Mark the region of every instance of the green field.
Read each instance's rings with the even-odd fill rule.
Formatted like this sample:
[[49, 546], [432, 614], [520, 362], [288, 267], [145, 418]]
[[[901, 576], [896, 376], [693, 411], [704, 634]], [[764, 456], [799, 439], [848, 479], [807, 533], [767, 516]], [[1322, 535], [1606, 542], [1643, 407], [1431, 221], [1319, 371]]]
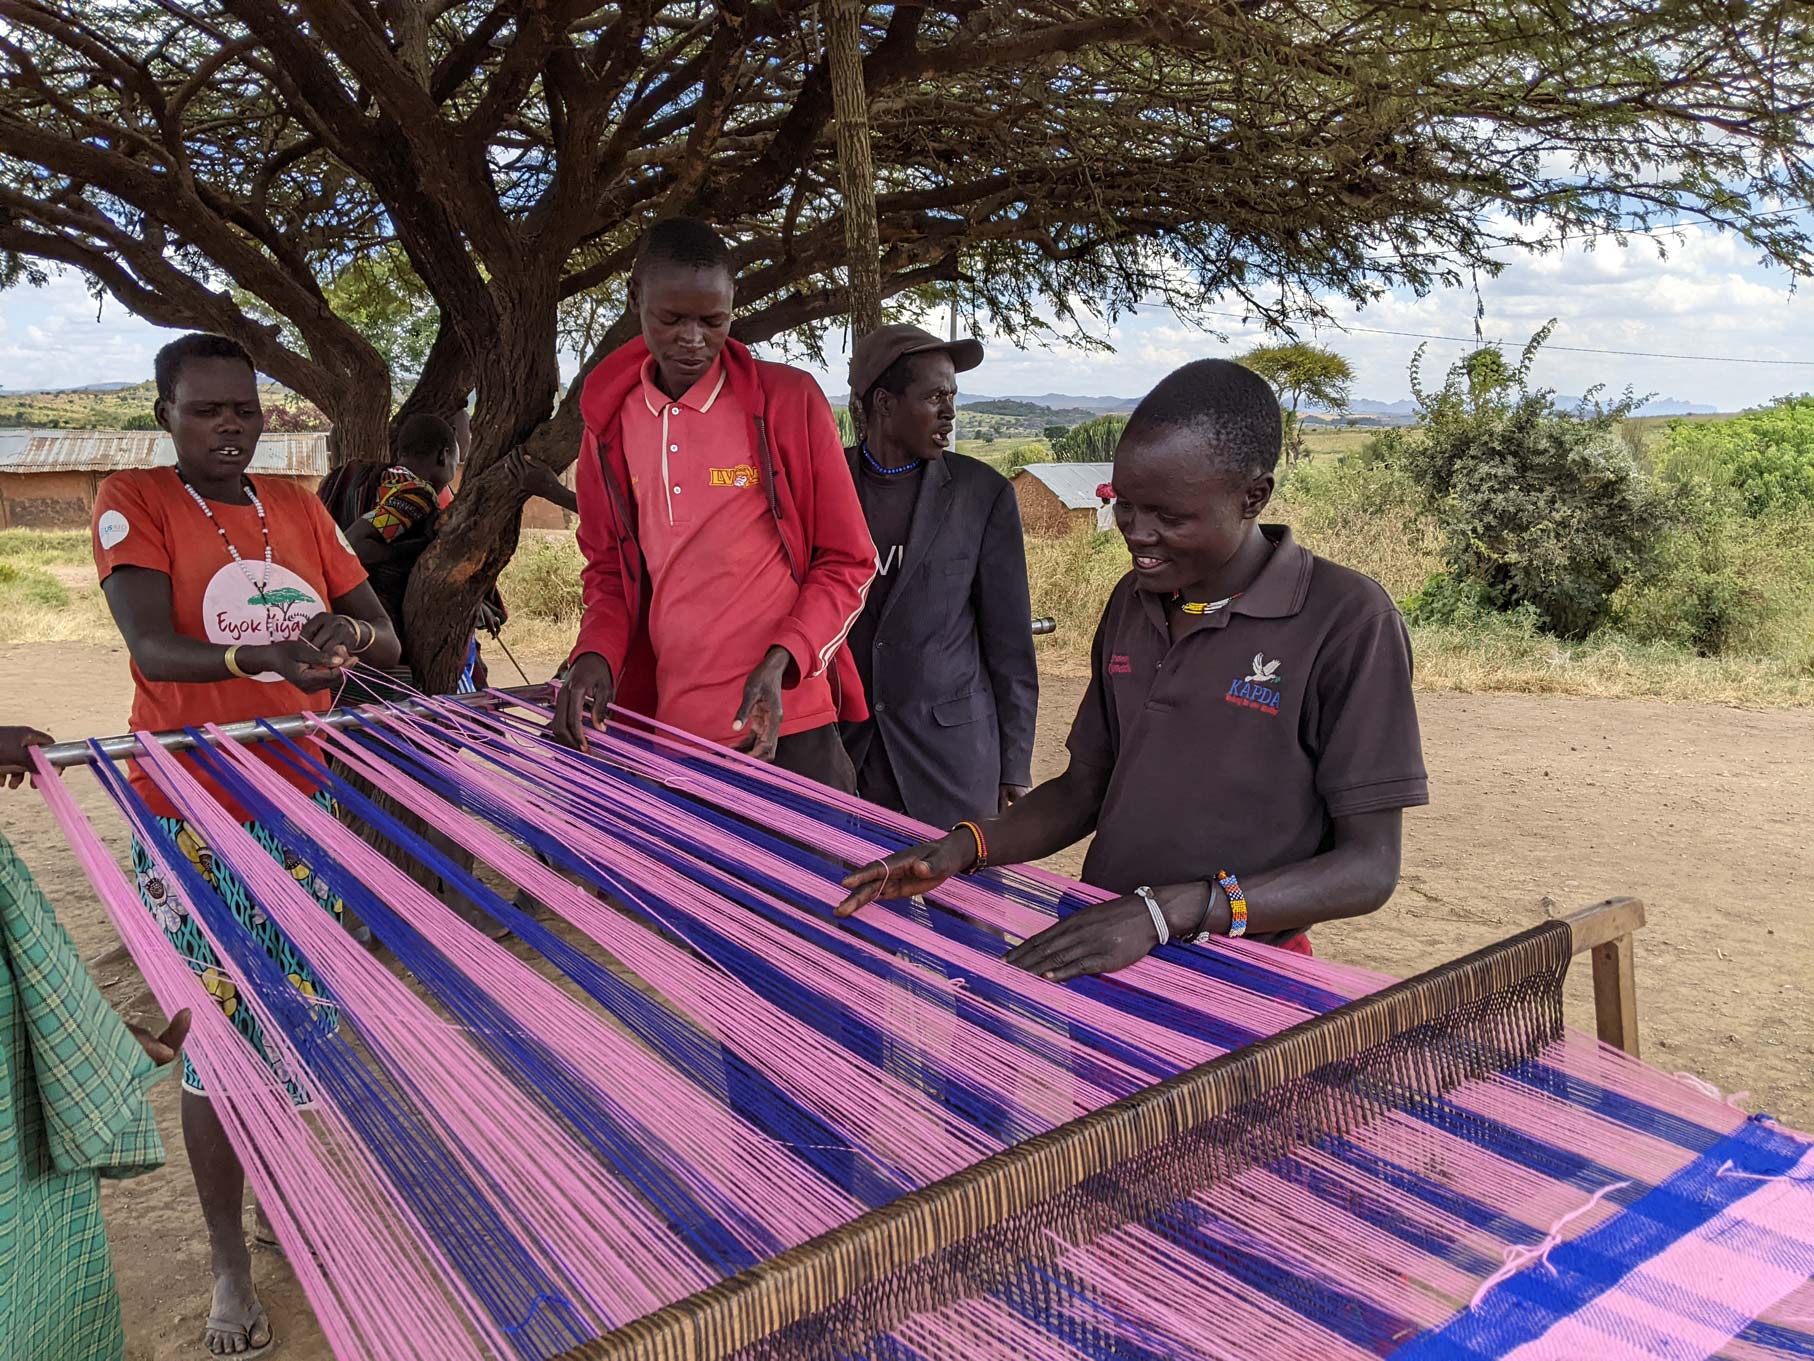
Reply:
[[[153, 411], [156, 395], [155, 385], [149, 381], [111, 392], [0, 392], [0, 429], [155, 430]], [[261, 401], [269, 413], [279, 408], [314, 411], [293, 393], [277, 384], [260, 384]]]

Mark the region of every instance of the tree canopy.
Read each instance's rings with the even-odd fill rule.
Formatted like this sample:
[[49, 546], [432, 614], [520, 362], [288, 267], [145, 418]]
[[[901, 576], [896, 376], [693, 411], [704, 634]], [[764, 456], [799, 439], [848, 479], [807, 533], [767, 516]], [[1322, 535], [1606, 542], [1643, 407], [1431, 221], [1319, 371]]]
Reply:
[[1307, 401], [1324, 412], [1345, 412], [1351, 399], [1354, 373], [1346, 358], [1330, 349], [1300, 342], [1258, 346], [1239, 357], [1238, 362], [1261, 376], [1286, 398], [1286, 449], [1289, 462], [1301, 457], [1304, 451], [1302, 425], [1299, 414], [1300, 403]]
[[[407, 409], [443, 410], [476, 388], [474, 460], [427, 575], [469, 606], [515, 548], [501, 454], [521, 442], [558, 468], [577, 450], [577, 386], [561, 391], [561, 342], [589, 357], [626, 337], [620, 286], [639, 232], [659, 215], [688, 212], [720, 223], [737, 251], [744, 339], [804, 338], [847, 310], [845, 236], [829, 68], [815, 4], [790, 0], [0, 0], [0, 285], [70, 266], [153, 323], [221, 331], [246, 342], [260, 368], [332, 416], [350, 453], [382, 450], [395, 364], [421, 368]], [[1806, 271], [1806, 223], [1781, 207], [1810, 198], [1805, 126], [1814, 79], [1808, 28], [1798, 0], [1439, 0], [1417, 7], [1315, 0], [1066, 0], [1034, 7], [996, 0], [864, 7], [859, 36], [871, 124], [882, 294], [897, 301], [937, 290], [997, 332], [1095, 338], [1092, 318], [1157, 298], [1187, 311], [1214, 297], [1278, 321], [1400, 284], [1422, 289], [1500, 267], [1505, 249], [1699, 218], [1739, 233], [1764, 257]], [[373, 258], [419, 282], [433, 339], [412, 353], [360, 283]], [[453, 657], [456, 623], [409, 633]]]

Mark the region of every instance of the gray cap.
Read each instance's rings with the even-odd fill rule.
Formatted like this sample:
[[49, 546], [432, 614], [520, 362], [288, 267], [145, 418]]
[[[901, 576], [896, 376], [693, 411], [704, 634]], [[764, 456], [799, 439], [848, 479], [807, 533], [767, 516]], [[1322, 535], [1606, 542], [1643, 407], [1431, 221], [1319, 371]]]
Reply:
[[849, 371], [852, 401], [860, 402], [886, 370], [897, 360], [908, 355], [937, 351], [948, 352], [957, 372], [975, 369], [983, 361], [984, 351], [980, 342], [972, 338], [954, 341], [942, 340], [920, 327], [903, 322], [884, 326], [862, 337], [853, 348]]

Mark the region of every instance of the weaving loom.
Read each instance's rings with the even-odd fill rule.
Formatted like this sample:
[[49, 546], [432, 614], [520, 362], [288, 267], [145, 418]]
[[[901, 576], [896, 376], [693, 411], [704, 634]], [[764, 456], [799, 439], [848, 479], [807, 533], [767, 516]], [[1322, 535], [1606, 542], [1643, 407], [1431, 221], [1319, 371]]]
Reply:
[[[173, 950], [63, 781], [39, 785], [163, 1009], [195, 1009], [189, 1048], [337, 1357], [384, 1361], [466, 1358], [1061, 1358], [1814, 1357], [1814, 1143], [1562, 1026], [1561, 984], [1576, 941], [1555, 921], [1402, 983], [1246, 942], [1167, 947], [1124, 973], [1060, 986], [1002, 964], [1003, 945], [1104, 894], [1035, 869], [993, 870], [833, 923], [843, 873], [922, 838], [920, 826], [626, 715], [583, 756], [549, 743], [536, 696], [493, 692], [487, 705], [426, 700], [169, 738], [284, 845], [281, 859], [252, 839], [165, 748], [144, 740], [144, 768], [309, 960], [327, 996], [305, 994], [256, 949], [114, 767], [130, 739], [51, 754], [86, 770], [151, 856], [172, 910], [193, 915], [262, 1024], [279, 1071], [314, 1098], [301, 1113]], [[283, 777], [304, 771], [517, 938], [500, 945]], [[408, 973], [401, 979], [341, 931], [291, 873], [304, 863], [325, 877]], [[373, 790], [469, 850], [486, 873], [468, 874], [387, 814]], [[512, 884], [550, 909], [546, 922], [516, 908]], [[330, 768], [293, 741], [306, 730], [334, 760]]]

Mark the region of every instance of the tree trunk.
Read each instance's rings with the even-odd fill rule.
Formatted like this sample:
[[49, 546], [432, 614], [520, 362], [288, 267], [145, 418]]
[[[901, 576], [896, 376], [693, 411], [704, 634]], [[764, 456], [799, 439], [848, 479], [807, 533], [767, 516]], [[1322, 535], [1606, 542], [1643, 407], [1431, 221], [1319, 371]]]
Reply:
[[[626, 317], [613, 327], [567, 389], [551, 419], [547, 416], [559, 374], [553, 336], [532, 328], [501, 342], [479, 362], [472, 464], [433, 541], [413, 568], [405, 604], [407, 658], [418, 687], [433, 694], [452, 691], [461, 671], [475, 611], [517, 549], [524, 498], [502, 465], [503, 455], [520, 446], [530, 458], [561, 472], [574, 461], [583, 428], [579, 402], [585, 376], [597, 361], [635, 333], [634, 320]], [[537, 343], [543, 345], [543, 356], [531, 357]]]
[[862, 0], [822, 0], [821, 7], [832, 86], [848, 266], [852, 341], [878, 328], [882, 324], [879, 232], [876, 212], [875, 185], [861, 44]]
[[363, 394], [338, 402], [333, 409], [326, 412], [332, 423], [329, 443], [331, 464], [336, 467], [352, 461], [388, 458], [390, 450], [388, 387], [379, 387], [374, 394]]

